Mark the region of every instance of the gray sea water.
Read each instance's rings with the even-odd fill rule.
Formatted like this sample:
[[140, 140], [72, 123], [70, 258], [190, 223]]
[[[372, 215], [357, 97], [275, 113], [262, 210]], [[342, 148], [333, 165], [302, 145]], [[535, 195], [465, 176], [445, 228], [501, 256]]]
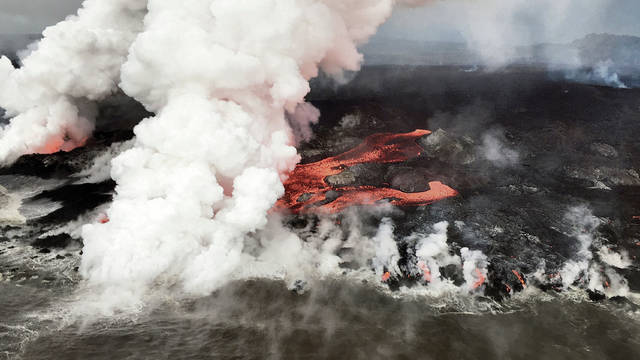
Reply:
[[176, 301], [161, 301], [160, 305], [141, 309], [135, 313], [106, 317], [92, 316], [68, 317], [74, 305], [67, 299], [77, 285], [61, 282], [54, 287], [35, 280], [24, 280], [18, 283], [12, 281], [0, 283], [0, 358], [47, 359], [409, 359], [637, 359], [640, 352], [640, 315], [632, 306], [614, 302], [594, 303], [582, 298], [555, 297], [532, 295], [498, 304], [482, 299], [450, 299], [446, 301], [383, 292], [369, 284], [347, 280], [328, 280], [315, 283], [304, 295], [291, 292], [280, 281], [256, 280], [233, 283], [206, 298]]

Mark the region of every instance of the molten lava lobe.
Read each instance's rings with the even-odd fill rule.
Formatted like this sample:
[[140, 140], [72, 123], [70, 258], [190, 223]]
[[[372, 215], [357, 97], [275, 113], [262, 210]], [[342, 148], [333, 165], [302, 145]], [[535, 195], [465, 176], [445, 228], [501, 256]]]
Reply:
[[526, 283], [523, 278], [518, 271], [514, 270], [512, 270], [512, 272], [517, 278], [521, 284], [524, 290], [527, 286]]
[[479, 288], [486, 280], [486, 278], [480, 270], [481, 269], [476, 268], [475, 270], [476, 278], [477, 276], [477, 281], [472, 284], [472, 288], [475, 289]]
[[458, 195], [455, 190], [437, 181], [429, 182], [430, 190], [416, 193], [407, 193], [387, 187], [365, 186], [349, 186], [337, 188], [332, 187], [324, 180], [329, 176], [340, 174], [347, 168], [357, 164], [372, 163], [394, 163], [406, 161], [420, 155], [425, 150], [415, 142], [420, 138], [432, 132], [418, 129], [412, 132], [400, 134], [387, 133], [375, 134], [366, 138], [362, 144], [342, 154], [313, 163], [298, 165], [285, 183], [286, 193], [278, 202], [277, 208], [290, 210], [295, 213], [308, 212], [308, 211], [334, 213], [339, 212], [352, 205], [371, 205], [383, 200], [388, 200], [391, 204], [401, 206], [416, 206], [427, 205], [440, 200]]

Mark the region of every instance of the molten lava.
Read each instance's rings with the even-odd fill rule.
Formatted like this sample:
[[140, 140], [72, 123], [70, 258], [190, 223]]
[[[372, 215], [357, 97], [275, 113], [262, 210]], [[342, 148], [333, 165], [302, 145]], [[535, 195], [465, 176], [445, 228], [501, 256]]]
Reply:
[[485, 282], [486, 278], [478, 268], [476, 268], [475, 271], [476, 275], [478, 279], [477, 281], [473, 283], [472, 287], [473, 289], [477, 289], [479, 287]]
[[54, 139], [50, 141], [49, 141], [39, 149], [35, 152], [37, 153], [50, 155], [48, 154], [54, 154], [61, 151], [64, 144], [64, 143], [65, 142], [60, 139]]
[[51, 139], [33, 153], [39, 154], [43, 154], [47, 155], [54, 154], [60, 152], [69, 152], [78, 147], [84, 146], [89, 137], [85, 138], [78, 142], [73, 142], [65, 141], [64, 139], [55, 137]]
[[525, 288], [527, 287], [525, 282], [521, 275], [520, 275], [518, 271], [514, 270], [512, 270], [512, 273], [517, 277], [521, 284], [522, 284], [523, 288]]
[[385, 272], [382, 277], [381, 279], [383, 283], [384, 282], [385, 282], [389, 280], [391, 276], [392, 275], [388, 272]]
[[432, 278], [430, 270], [427, 265], [422, 262], [419, 262], [418, 266], [423, 272], [423, 278], [425, 282], [431, 282], [432, 280]]
[[[277, 208], [290, 210], [295, 213], [307, 212], [311, 211], [333, 213], [339, 212], [352, 205], [371, 205], [383, 200], [387, 200], [392, 204], [402, 206], [417, 206], [426, 205], [458, 194], [455, 190], [437, 181], [429, 182], [430, 190], [417, 193], [407, 193], [387, 187], [363, 186], [347, 186], [334, 189], [324, 180], [329, 176], [340, 174], [347, 168], [357, 164], [370, 163], [393, 163], [406, 161], [420, 155], [424, 149], [415, 142], [420, 138], [431, 133], [427, 130], [416, 130], [409, 133], [400, 134], [384, 133], [372, 135], [366, 138], [362, 144], [348, 151], [336, 156], [327, 158], [317, 162], [298, 165], [285, 183], [286, 194], [278, 201]], [[339, 195], [335, 200], [327, 199], [327, 193], [331, 191], [336, 191]]]

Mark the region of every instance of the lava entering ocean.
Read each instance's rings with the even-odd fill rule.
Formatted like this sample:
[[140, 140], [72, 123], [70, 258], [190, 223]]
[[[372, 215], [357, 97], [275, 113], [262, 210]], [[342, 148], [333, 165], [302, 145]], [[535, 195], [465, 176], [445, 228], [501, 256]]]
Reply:
[[[419, 129], [412, 132], [399, 134], [387, 133], [374, 134], [366, 138], [362, 144], [342, 154], [313, 163], [298, 165], [285, 183], [286, 194], [278, 201], [277, 208], [288, 209], [294, 213], [311, 212], [321, 212], [334, 213], [339, 212], [352, 205], [370, 205], [383, 200], [387, 200], [392, 204], [400, 206], [416, 206], [427, 205], [437, 201], [458, 195], [456, 191], [438, 181], [429, 182], [430, 190], [416, 193], [408, 193], [388, 187], [362, 186], [349, 186], [337, 188], [332, 187], [324, 180], [329, 176], [340, 174], [344, 170], [356, 164], [373, 163], [393, 163], [406, 161], [420, 155], [425, 150], [415, 141], [432, 132]], [[335, 191], [340, 195], [334, 200], [327, 199], [328, 191]]]

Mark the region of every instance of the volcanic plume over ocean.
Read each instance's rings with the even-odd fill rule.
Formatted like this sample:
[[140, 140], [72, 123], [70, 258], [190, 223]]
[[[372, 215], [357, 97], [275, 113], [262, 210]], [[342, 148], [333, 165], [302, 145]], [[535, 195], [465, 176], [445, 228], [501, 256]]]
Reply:
[[[494, 46], [491, 53], [471, 43], [464, 48], [442, 43], [400, 52], [409, 42], [368, 41], [397, 8], [447, 6], [429, 1], [362, 0], [176, 1], [136, 0], [86, 0], [77, 14], [45, 30], [41, 38], [18, 56], [0, 58], [0, 106], [5, 110], [0, 137], [0, 281], [8, 311], [0, 329], [24, 325], [24, 334], [0, 334], [0, 353], [37, 358], [47, 346], [71, 353], [84, 348], [120, 347], [116, 338], [133, 330], [126, 325], [105, 336], [96, 329], [111, 321], [140, 321], [151, 343], [168, 341], [152, 329], [185, 327], [212, 337], [175, 345], [187, 352], [228, 354], [232, 342], [242, 358], [267, 353], [274, 357], [290, 357], [324, 348], [329, 359], [353, 354], [337, 341], [362, 328], [375, 328], [352, 342], [376, 340], [381, 346], [361, 352], [372, 358], [382, 354], [416, 356], [425, 352], [413, 333], [450, 314], [536, 313], [541, 300], [551, 313], [559, 306], [576, 318], [592, 310], [610, 328], [624, 329], [611, 336], [622, 355], [638, 351], [636, 331], [640, 282], [640, 90], [634, 88], [640, 76], [630, 54], [637, 38], [594, 34], [566, 45]], [[466, 357], [496, 355], [476, 333]], [[31, 321], [21, 317], [24, 297], [42, 299]], [[503, 5], [515, 14], [530, 10], [494, 0], [477, 16], [491, 17], [489, 7]], [[533, 341], [504, 351], [535, 354]], [[476, 326], [458, 317], [445, 332]], [[535, 330], [535, 335], [544, 338], [555, 319]], [[88, 337], [72, 336], [89, 319]], [[588, 358], [609, 352], [605, 341]], [[60, 320], [62, 333], [42, 319]], [[451, 349], [434, 347], [434, 356], [445, 356]], [[471, 28], [481, 28], [480, 19], [470, 19]], [[546, 12], [562, 11], [549, 2]], [[584, 336], [575, 330], [565, 340]], [[480, 5], [459, 1], [473, 10]], [[494, 325], [501, 330], [511, 319]]]

